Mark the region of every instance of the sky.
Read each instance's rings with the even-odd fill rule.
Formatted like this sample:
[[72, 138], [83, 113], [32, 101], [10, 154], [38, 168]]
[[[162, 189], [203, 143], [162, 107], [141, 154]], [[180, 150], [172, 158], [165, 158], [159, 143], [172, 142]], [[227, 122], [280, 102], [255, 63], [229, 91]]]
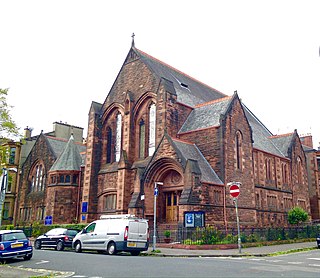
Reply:
[[290, 133], [296, 129], [300, 135], [312, 134], [314, 147], [318, 148], [320, 140], [320, 125], [317, 111], [320, 99], [320, 59], [319, 55], [320, 37], [320, 1], [316, 0], [222, 0], [160, 0], [111, 0], [54, 0], [0, 1], [0, 89], [9, 88], [8, 103], [13, 106], [10, 113], [21, 131], [27, 126], [33, 128], [33, 135], [53, 130], [53, 122], [59, 121], [84, 128], [84, 138], [87, 131], [89, 109], [92, 101], [103, 103], [131, 47], [131, 34], [135, 33], [135, 47], [228, 95], [233, 95], [235, 90], [244, 103], [274, 135]]

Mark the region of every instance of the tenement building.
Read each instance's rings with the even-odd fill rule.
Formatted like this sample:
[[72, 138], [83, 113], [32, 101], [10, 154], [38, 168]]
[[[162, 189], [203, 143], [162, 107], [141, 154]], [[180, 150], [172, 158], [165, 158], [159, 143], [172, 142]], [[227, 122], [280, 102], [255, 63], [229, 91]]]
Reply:
[[[286, 218], [288, 210], [295, 206], [300, 206], [311, 215], [309, 188], [309, 180], [307, 170], [307, 158], [296, 129], [291, 134], [273, 135], [261, 121], [243, 103], [236, 92], [229, 96], [201, 82], [136, 48], [133, 42], [127, 56], [103, 104], [92, 102], [89, 114], [85, 168], [79, 214], [80, 221], [87, 222], [96, 219], [103, 214], [135, 214], [153, 221], [155, 194], [157, 199], [157, 222], [173, 225], [178, 224], [186, 224], [193, 216], [202, 223], [223, 226], [233, 226], [235, 222], [234, 204], [229, 191], [229, 183], [235, 181], [241, 183], [238, 205], [242, 226], [282, 226], [287, 224]], [[315, 184], [314, 209], [319, 209], [319, 192], [318, 179]], [[319, 216], [319, 212], [313, 214]]]

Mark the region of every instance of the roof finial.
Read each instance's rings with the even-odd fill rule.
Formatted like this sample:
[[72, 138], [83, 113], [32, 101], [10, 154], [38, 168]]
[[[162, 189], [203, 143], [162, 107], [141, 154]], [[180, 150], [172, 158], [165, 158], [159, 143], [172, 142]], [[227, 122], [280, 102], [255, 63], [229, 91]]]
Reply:
[[132, 36], [132, 47], [136, 46], [135, 45], [134, 40], [135, 34], [133, 32], [131, 38]]

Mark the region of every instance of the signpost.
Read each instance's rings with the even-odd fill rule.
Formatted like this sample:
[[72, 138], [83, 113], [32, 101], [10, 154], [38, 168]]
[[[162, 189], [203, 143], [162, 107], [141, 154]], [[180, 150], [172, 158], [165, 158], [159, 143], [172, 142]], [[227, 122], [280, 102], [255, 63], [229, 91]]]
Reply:
[[155, 251], [156, 245], [156, 200], [159, 193], [159, 190], [157, 186], [159, 185], [163, 185], [163, 183], [161, 182], [155, 182], [154, 185], [154, 224], [153, 241], [153, 251]]
[[237, 200], [238, 202], [238, 197], [240, 194], [240, 187], [241, 183], [239, 182], [232, 182], [230, 183], [226, 184], [230, 186], [229, 189], [231, 197], [233, 197], [233, 201], [235, 205], [236, 213], [237, 224], [238, 236], [238, 245], [239, 253], [241, 253], [241, 242], [240, 231], [239, 218], [238, 211], [238, 207]]

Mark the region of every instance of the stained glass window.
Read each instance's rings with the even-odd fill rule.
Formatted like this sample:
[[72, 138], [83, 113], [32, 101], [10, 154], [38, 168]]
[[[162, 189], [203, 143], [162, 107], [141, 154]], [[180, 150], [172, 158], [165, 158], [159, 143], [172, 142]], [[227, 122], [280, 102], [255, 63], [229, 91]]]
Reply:
[[116, 130], [116, 139], [115, 150], [115, 154], [116, 162], [119, 162], [120, 158], [121, 151], [121, 147], [122, 129], [122, 116], [120, 113], [117, 115]]
[[149, 111], [149, 156], [153, 155], [153, 154], [155, 150], [155, 146], [156, 128], [156, 106], [153, 102], [150, 106]]
[[145, 156], [145, 124], [143, 120], [141, 120], [139, 124], [139, 158], [144, 158]]

